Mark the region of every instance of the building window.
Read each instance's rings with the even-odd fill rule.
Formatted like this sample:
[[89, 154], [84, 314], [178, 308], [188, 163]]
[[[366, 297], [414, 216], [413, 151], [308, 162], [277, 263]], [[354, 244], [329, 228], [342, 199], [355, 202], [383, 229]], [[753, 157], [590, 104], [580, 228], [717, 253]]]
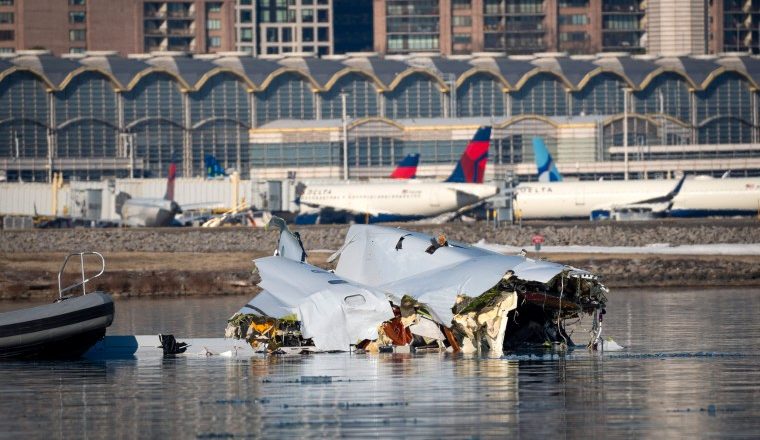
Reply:
[[317, 41], [322, 42], [328, 42], [329, 40], [329, 28], [325, 27], [321, 27], [317, 29], [318, 34], [317, 35]]
[[0, 0], [0, 6], [13, 6], [14, 2], [13, 0]]
[[572, 15], [559, 15], [559, 21], [560, 25], [584, 25], [588, 24], [589, 20], [587, 15], [581, 14], [574, 14]]
[[559, 36], [560, 41], [565, 42], [581, 42], [586, 41], [589, 37], [587, 33], [583, 32], [561, 32]]
[[73, 29], [69, 31], [69, 37], [70, 41], [85, 41], [86, 39], [86, 30], [82, 29]]
[[471, 1], [469, 0], [453, 0], [453, 8], [456, 9], [471, 9]]
[[210, 37], [208, 40], [208, 47], [211, 48], [217, 48], [221, 47], [221, 37], [215, 36], [214, 37]]
[[217, 19], [208, 19], [207, 22], [207, 29], [210, 30], [217, 30], [221, 29], [221, 20]]
[[275, 28], [270, 28], [266, 29], [266, 41], [269, 42], [278, 42], [278, 36], [277, 29]]
[[461, 34], [458, 33], [454, 34], [453, 39], [454, 44], [470, 44], [471, 42], [471, 35], [469, 34]]
[[252, 15], [252, 11], [248, 10], [242, 10], [244, 11], [240, 11], [240, 22], [243, 23], [252, 23], [253, 21]]
[[327, 23], [329, 20], [329, 14], [327, 9], [319, 9], [317, 12], [317, 21], [320, 23]]
[[73, 47], [69, 49], [69, 53], [78, 54], [85, 53], [86, 49], [87, 48], [79, 47]]
[[15, 35], [13, 30], [0, 30], [0, 41], [12, 41], [15, 39]]
[[0, 47], [0, 53], [14, 53], [14, 48], [10, 47]]
[[313, 9], [309, 8], [306, 8], [301, 10], [301, 14], [302, 22], [305, 22], [310, 23], [314, 21], [314, 18]]
[[69, 23], [74, 24], [85, 23], [86, 19], [86, 17], [85, 12], [81, 11], [76, 11], [74, 12], [69, 12]]
[[453, 19], [453, 25], [456, 26], [471, 26], [472, 22], [471, 20], [471, 16], [454, 16]]
[[69, 0], [69, 5], [76, 6], [81, 6], [85, 5], [85, 0]]
[[282, 42], [292, 42], [293, 40], [293, 29], [291, 28], [282, 28]]
[[221, 12], [222, 3], [209, 3], [207, 7], [208, 8], [207, 11], [210, 12]]
[[0, 24], [12, 24], [14, 21], [14, 14], [11, 12], [1, 12], [0, 15]]
[[245, 29], [241, 29], [241, 41], [244, 42], [252, 42], [253, 40], [253, 30], [249, 28], [243, 28]]
[[303, 28], [302, 31], [302, 41], [305, 42], [313, 42], [314, 40], [314, 29], [312, 28]]

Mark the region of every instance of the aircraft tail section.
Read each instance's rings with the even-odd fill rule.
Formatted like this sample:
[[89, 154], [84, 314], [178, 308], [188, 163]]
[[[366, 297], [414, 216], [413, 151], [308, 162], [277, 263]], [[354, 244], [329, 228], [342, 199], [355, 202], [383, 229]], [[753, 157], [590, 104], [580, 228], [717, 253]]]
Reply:
[[420, 153], [414, 154], [409, 154], [399, 162], [395, 170], [391, 173], [390, 178], [397, 179], [412, 179], [416, 177], [416, 174], [420, 156]]
[[221, 166], [213, 155], [207, 154], [204, 159], [204, 161], [206, 172], [206, 178], [209, 179], [226, 176], [225, 169]]
[[562, 177], [558, 170], [552, 157], [542, 138], [538, 137], [533, 137], [533, 146], [538, 175], [538, 180], [541, 182], [547, 182], [562, 181]]
[[176, 176], [176, 164], [173, 160], [169, 166], [167, 182], [167, 188], [164, 197], [165, 200], [174, 200], [174, 188]]
[[490, 143], [491, 131], [491, 126], [483, 126], [478, 129], [472, 139], [468, 144], [464, 152], [451, 175], [445, 180], [446, 182], [469, 183], [482, 183], [484, 177]]

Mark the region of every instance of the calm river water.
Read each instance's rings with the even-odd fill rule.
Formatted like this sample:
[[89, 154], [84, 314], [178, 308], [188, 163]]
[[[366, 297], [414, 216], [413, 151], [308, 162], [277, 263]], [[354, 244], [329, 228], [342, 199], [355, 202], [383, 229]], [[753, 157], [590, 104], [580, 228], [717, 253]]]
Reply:
[[[605, 321], [605, 332], [626, 349], [594, 355], [581, 348], [566, 355], [524, 355], [490, 359], [445, 354], [385, 355], [322, 354], [306, 356], [236, 359], [193, 357], [64, 362], [0, 362], [0, 438], [251, 438], [312, 437], [537, 438], [615, 437], [638, 438], [757, 438], [760, 432], [760, 289], [743, 290], [613, 291]], [[169, 332], [186, 337], [222, 337], [225, 320], [249, 298], [227, 297], [206, 299], [128, 300], [117, 301], [117, 319], [108, 334], [147, 334]], [[301, 376], [330, 376], [319, 383], [302, 383]], [[576, 330], [575, 343], [585, 343], [584, 331]], [[0, 310], [26, 305], [4, 303]]]

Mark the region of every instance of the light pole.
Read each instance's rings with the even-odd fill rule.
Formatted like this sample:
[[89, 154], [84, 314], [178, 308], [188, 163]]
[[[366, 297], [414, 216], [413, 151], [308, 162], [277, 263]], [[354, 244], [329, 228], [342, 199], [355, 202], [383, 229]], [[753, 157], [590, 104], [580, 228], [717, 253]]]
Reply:
[[348, 151], [347, 128], [348, 119], [347, 112], [347, 103], [346, 105], [347, 93], [342, 91], [339, 95], [341, 97], [342, 111], [342, 120], [343, 142], [343, 176], [344, 180], [348, 181]]
[[20, 183], [22, 181], [21, 172], [22, 167], [21, 167], [20, 144], [20, 139], [17, 131], [14, 130], [14, 138], [15, 154], [17, 165], [17, 170], [18, 174], [17, 179]]
[[623, 131], [624, 168], [624, 180], [628, 181], [629, 177], [628, 150], [628, 108], [629, 94], [630, 88], [624, 88], [624, 108]]

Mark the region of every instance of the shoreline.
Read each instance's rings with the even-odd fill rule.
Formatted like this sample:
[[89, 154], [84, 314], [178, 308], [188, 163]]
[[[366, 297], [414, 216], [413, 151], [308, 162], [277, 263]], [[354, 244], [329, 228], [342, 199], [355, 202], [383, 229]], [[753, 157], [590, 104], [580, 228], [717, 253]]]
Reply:
[[[258, 277], [254, 275], [252, 259], [266, 256], [270, 253], [159, 253], [122, 252], [103, 254], [106, 259], [106, 270], [103, 276], [88, 284], [88, 291], [102, 290], [111, 294], [116, 298], [147, 297], [174, 298], [196, 296], [252, 295], [258, 291]], [[732, 255], [728, 256], [682, 255], [547, 253], [527, 252], [530, 258], [541, 258], [574, 266], [600, 275], [604, 284], [612, 290], [620, 288], [685, 287], [760, 287], [760, 255]], [[0, 255], [0, 300], [54, 300], [57, 296], [57, 269], [64, 255], [53, 253], [17, 253]], [[324, 262], [331, 253], [319, 251], [310, 253], [309, 263], [329, 269], [334, 267]], [[77, 279], [79, 267], [75, 263], [64, 277], [64, 282]]]
[[[103, 276], [88, 285], [90, 291], [103, 290], [117, 297], [173, 297], [254, 294], [257, 290], [252, 260], [273, 254], [279, 234], [278, 230], [235, 227], [217, 228], [144, 228], [31, 230], [0, 230], [0, 300], [52, 300], [57, 298], [57, 273], [66, 254], [81, 250], [94, 250], [102, 253], [106, 259], [106, 270]], [[614, 253], [615, 246], [642, 247], [657, 243], [674, 245], [729, 244], [760, 245], [760, 223], [754, 219], [665, 219], [642, 222], [525, 222], [522, 226], [508, 225], [496, 228], [484, 222], [435, 225], [406, 224], [388, 225], [433, 234], [443, 231], [450, 240], [472, 243], [480, 241], [526, 249], [530, 258], [542, 258], [584, 269], [601, 276], [604, 284], [611, 289], [636, 287], [760, 287], [760, 252], [731, 255], [688, 254], [686, 249], [671, 254], [637, 253]], [[307, 249], [311, 249], [309, 262], [330, 270], [325, 261], [332, 251], [343, 245], [348, 225], [320, 225], [316, 226], [291, 226], [292, 230], [299, 232]], [[546, 251], [565, 246], [586, 246], [609, 247], [609, 252], [586, 252], [576, 248], [553, 252]], [[545, 236], [545, 251], [537, 253], [532, 251], [531, 239], [536, 233]], [[73, 264], [69, 270], [75, 275], [79, 264]]]

